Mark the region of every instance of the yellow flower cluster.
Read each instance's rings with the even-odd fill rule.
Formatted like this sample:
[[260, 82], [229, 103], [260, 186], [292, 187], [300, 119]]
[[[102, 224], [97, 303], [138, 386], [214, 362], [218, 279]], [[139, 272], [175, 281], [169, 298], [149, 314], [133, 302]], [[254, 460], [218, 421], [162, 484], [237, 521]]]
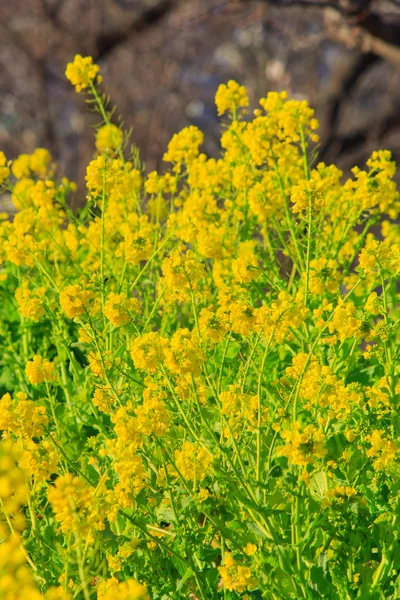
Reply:
[[125, 130], [111, 123], [114, 113], [98, 88], [99, 70], [90, 57], [76, 57], [66, 74], [78, 91], [85, 90], [103, 118], [96, 132], [95, 153], [86, 170], [86, 203], [72, 211], [70, 197], [76, 185], [58, 177], [50, 152], [42, 148], [9, 161], [0, 153], [0, 190], [11, 194], [16, 216], [0, 215], [0, 390], [0, 598], [131, 600], [234, 597], [259, 598], [360, 597], [368, 593], [391, 598], [397, 589], [399, 521], [398, 508], [400, 377], [399, 350], [400, 201], [395, 182], [395, 165], [388, 151], [374, 152], [364, 168], [356, 167], [347, 178], [337, 167], [315, 161], [318, 124], [309, 105], [279, 92], [268, 93], [252, 117], [245, 112], [250, 102], [245, 88], [233, 80], [220, 86], [215, 97], [219, 115], [225, 115], [218, 158], [200, 152], [204, 134], [193, 125], [176, 134], [168, 146], [161, 169], [147, 174]]
[[68, 285], [60, 294], [60, 303], [66, 315], [71, 319], [76, 319], [84, 315], [89, 315], [93, 313], [93, 305], [94, 295], [90, 290], [85, 290], [79, 285]]
[[73, 62], [68, 64], [66, 68], [65, 74], [67, 78], [75, 87], [75, 89], [78, 93], [85, 89], [95, 80], [99, 83], [103, 80], [99, 74], [99, 67], [93, 63], [92, 57], [83, 57], [80, 55], [76, 55]]
[[132, 317], [131, 315], [139, 312], [140, 308], [138, 300], [135, 298], [128, 298], [123, 294], [117, 294], [112, 292], [108, 297], [104, 307], [104, 314], [116, 328], [130, 321]]
[[95, 504], [95, 489], [84, 482], [78, 477], [74, 476], [70, 473], [67, 473], [57, 478], [55, 485], [49, 488], [48, 495], [48, 499], [51, 504], [57, 520], [60, 524], [62, 532], [74, 531], [86, 536], [87, 539], [93, 537], [92, 529], [101, 530], [105, 529], [101, 514]]
[[37, 385], [44, 382], [49, 383], [57, 381], [57, 375], [55, 365], [47, 359], [43, 359], [40, 355], [35, 355], [33, 359], [27, 362], [25, 371], [28, 379], [33, 385]]
[[133, 579], [130, 579], [120, 583], [116, 578], [112, 578], [105, 581], [101, 582], [97, 589], [97, 600], [114, 600], [117, 598], [120, 600], [150, 600], [146, 586]]
[[286, 445], [279, 447], [279, 454], [288, 458], [289, 464], [304, 466], [313, 462], [317, 458], [324, 458], [327, 453], [324, 443], [324, 437], [323, 432], [317, 429], [313, 424], [306, 425], [302, 430], [300, 422], [296, 421], [291, 430], [286, 430], [281, 432], [281, 436]]
[[213, 459], [212, 454], [205, 448], [191, 442], [185, 442], [181, 450], [176, 450], [175, 455], [176, 465], [179, 472], [184, 478], [195, 483], [203, 480], [208, 475]]
[[29, 400], [27, 394], [23, 392], [16, 392], [14, 400], [8, 392], [0, 400], [1, 413], [0, 418], [0, 429], [4, 431], [9, 431], [16, 435], [24, 438], [40, 437], [44, 434], [44, 429], [48, 424], [48, 418], [46, 414], [46, 407], [42, 405], [38, 405], [35, 401]]
[[120, 128], [115, 125], [111, 124], [106, 124], [98, 129], [95, 142], [96, 148], [100, 153], [104, 153], [110, 151], [114, 151], [121, 147], [123, 142], [123, 133]]
[[1, 184], [8, 178], [10, 174], [10, 170], [8, 166], [6, 157], [4, 153], [0, 151], [0, 184]]
[[252, 576], [250, 568], [241, 565], [236, 562], [230, 552], [227, 552], [224, 558], [223, 566], [218, 567], [218, 570], [221, 577], [222, 586], [230, 591], [235, 591], [239, 593], [246, 591], [246, 590], [251, 591], [257, 587], [257, 580]]
[[[257, 395], [251, 395], [240, 391], [240, 386], [236, 385], [229, 385], [229, 390], [220, 393], [219, 398], [221, 405], [221, 414], [227, 416], [230, 428], [234, 430], [241, 425], [245, 426], [250, 430], [255, 430], [258, 422], [258, 416], [259, 404]], [[265, 422], [267, 416], [261, 417], [261, 422]]]
[[374, 468], [378, 471], [389, 468], [393, 463], [399, 450], [397, 443], [387, 438], [383, 431], [375, 430], [367, 437], [367, 441], [372, 445], [367, 451], [367, 456], [375, 459], [373, 463]]
[[195, 256], [193, 252], [189, 250], [183, 255], [175, 249], [170, 256], [163, 261], [162, 268], [165, 284], [172, 298], [182, 302], [189, 300], [191, 297], [196, 296], [202, 293], [201, 282], [205, 275], [205, 270], [204, 266]]
[[25, 471], [19, 467], [18, 463], [21, 456], [21, 451], [19, 447], [9, 439], [0, 443], [0, 488], [1, 510], [7, 518], [13, 520], [13, 527], [18, 530], [24, 529], [25, 519], [21, 510], [27, 501], [28, 495], [28, 486], [27, 475]]
[[45, 287], [38, 288], [34, 290], [30, 290], [28, 286], [28, 282], [24, 282], [24, 284], [16, 290], [15, 295], [17, 301], [20, 314], [26, 318], [36, 322], [45, 315], [45, 310], [43, 306], [43, 302], [42, 298], [45, 293]]
[[43, 596], [35, 586], [34, 579], [31, 570], [27, 564], [25, 555], [21, 547], [21, 538], [17, 535], [13, 535], [7, 540], [2, 542], [0, 549], [0, 597], [6, 600], [11, 600], [19, 598], [25, 598], [28, 600], [43, 600]]
[[[44, 180], [52, 175], [54, 168], [52, 156], [46, 148], [38, 148], [31, 154], [21, 154], [12, 163], [12, 174], [19, 180], [21, 180], [19, 187], [22, 191], [23, 187], [29, 186], [34, 182], [28, 178], [32, 175]], [[18, 191], [13, 192], [18, 196]]]
[[167, 152], [163, 156], [164, 161], [174, 163], [174, 171], [180, 173], [183, 166], [191, 163], [199, 154], [199, 147], [203, 142], [204, 137], [202, 132], [195, 126], [191, 126], [184, 129], [179, 133], [174, 135], [169, 143]]
[[137, 369], [142, 369], [151, 373], [155, 372], [160, 365], [163, 364], [164, 356], [164, 349], [168, 341], [164, 339], [156, 332], [151, 332], [135, 338], [130, 348], [131, 357]]
[[235, 115], [238, 108], [246, 107], [249, 105], [249, 101], [246, 88], [240, 85], [231, 79], [227, 84], [221, 84], [218, 89], [216, 94], [215, 101], [219, 117], [228, 111]]

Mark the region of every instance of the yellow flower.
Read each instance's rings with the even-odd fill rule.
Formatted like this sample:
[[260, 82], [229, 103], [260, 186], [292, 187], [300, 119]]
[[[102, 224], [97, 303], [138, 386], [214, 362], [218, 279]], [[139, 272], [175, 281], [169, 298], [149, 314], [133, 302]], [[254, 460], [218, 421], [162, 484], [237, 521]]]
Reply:
[[116, 578], [111, 578], [100, 583], [97, 589], [97, 600], [150, 600], [146, 586], [133, 579], [129, 579], [120, 583]]
[[153, 237], [154, 226], [149, 222], [147, 214], [139, 217], [135, 214], [131, 214], [127, 221], [122, 224], [120, 228], [120, 232], [124, 240], [120, 243], [116, 253], [117, 256], [123, 256], [127, 262], [135, 265], [144, 260], [148, 260], [154, 250]]
[[[3, 505], [3, 511], [12, 518], [17, 517], [20, 512], [22, 507], [26, 505], [28, 496], [28, 475], [25, 470], [19, 466], [22, 452], [18, 445], [10, 440], [0, 441], [0, 498]], [[2, 544], [0, 548], [0, 563], [2, 554]]]
[[377, 315], [382, 313], [383, 311], [383, 305], [381, 300], [378, 296], [376, 292], [372, 292], [368, 297], [366, 302], [364, 306], [364, 310], [372, 315]]
[[185, 442], [182, 447], [182, 450], [177, 450], [175, 453], [176, 466], [181, 474], [185, 479], [198, 482], [203, 480], [208, 475], [210, 467], [214, 458], [211, 453], [203, 447], [190, 442]]
[[43, 307], [43, 297], [45, 293], [45, 288], [37, 288], [31, 291], [28, 287], [28, 282], [24, 282], [21, 287], [17, 288], [15, 294], [20, 314], [26, 318], [36, 322], [45, 314], [45, 310]]
[[378, 471], [390, 468], [397, 456], [399, 451], [398, 445], [393, 441], [387, 438], [384, 432], [375, 429], [370, 435], [366, 437], [367, 441], [372, 445], [367, 451], [367, 456], [375, 459], [372, 466]]
[[291, 331], [297, 329], [305, 320], [309, 311], [305, 308], [303, 297], [299, 294], [295, 297], [290, 296], [287, 292], [283, 291], [278, 294], [278, 298], [269, 305], [265, 305], [254, 310], [254, 314], [256, 322], [255, 329], [263, 333], [264, 337], [268, 340], [272, 337], [275, 342], [279, 344], [286, 338], [291, 338]]
[[95, 529], [100, 530], [104, 529], [104, 525], [95, 494], [95, 489], [78, 477], [70, 473], [66, 473], [56, 479], [54, 486], [48, 487], [48, 499], [54, 511], [56, 519], [60, 524], [62, 533], [73, 531], [92, 537], [90, 530]]
[[92, 400], [95, 405], [102, 412], [106, 414], [111, 414], [112, 406], [114, 402], [114, 399], [110, 392], [110, 388], [106, 386], [100, 386], [96, 388]]
[[67, 65], [65, 73], [67, 79], [74, 85], [76, 90], [78, 93], [87, 88], [97, 77], [97, 82], [101, 83], [102, 79], [99, 74], [99, 67], [93, 63], [93, 60], [91, 56], [83, 57], [80, 55], [76, 55], [73, 62]]
[[121, 147], [123, 140], [123, 133], [120, 128], [113, 124], [106, 124], [99, 128], [96, 134], [96, 148], [99, 152], [103, 153], [109, 151], [114, 151]]
[[178, 176], [174, 174], [168, 172], [163, 175], [159, 175], [156, 170], [149, 173], [145, 182], [145, 189], [148, 194], [158, 194], [163, 193], [167, 194], [175, 192], [177, 188]]
[[250, 591], [256, 588], [258, 584], [257, 580], [252, 575], [249, 567], [242, 566], [237, 563], [230, 552], [227, 552], [224, 558], [223, 565], [218, 567], [218, 570], [220, 574], [223, 587], [230, 591], [235, 591], [239, 593], [243, 592], [247, 590]]
[[44, 596], [39, 591], [36, 587], [33, 575], [26, 559], [26, 552], [24, 552], [21, 537], [18, 533], [14, 533], [7, 539], [3, 540], [0, 549], [0, 597], [5, 600], [11, 600], [19, 598], [29, 600], [43, 600]]
[[308, 425], [302, 430], [299, 422], [295, 422], [291, 430], [287, 430], [281, 431], [281, 437], [285, 440], [286, 444], [278, 449], [278, 455], [287, 457], [289, 464], [304, 466], [308, 464], [312, 464], [316, 458], [323, 458], [328, 453], [324, 445], [324, 436], [322, 431], [320, 431], [312, 424]]
[[[219, 399], [221, 403], [221, 414], [227, 417], [230, 428], [234, 430], [245, 425], [248, 430], [252, 431], [256, 428], [258, 421], [258, 398], [256, 394], [242, 393], [240, 384], [234, 384], [229, 386], [228, 391], [224, 391], [219, 394]], [[267, 410], [264, 407], [264, 414], [261, 415], [261, 423], [265, 423]], [[226, 435], [229, 435], [227, 430]]]
[[35, 355], [32, 361], [29, 361], [26, 366], [26, 374], [28, 379], [33, 385], [37, 385], [41, 383], [45, 382], [49, 383], [54, 382], [58, 379], [54, 363], [50, 362], [48, 359], [44, 359], [39, 355]]
[[228, 324], [220, 310], [215, 311], [208, 308], [203, 308], [200, 313], [199, 322], [199, 326], [202, 337], [213, 343], [218, 343], [225, 337], [228, 329]]
[[197, 336], [185, 328], [177, 330], [172, 337], [170, 343], [164, 350], [165, 356], [165, 365], [173, 374], [182, 375], [192, 374], [198, 376], [205, 357], [199, 346]]
[[27, 154], [20, 154], [12, 163], [12, 173], [17, 179], [21, 179], [29, 177], [30, 173], [30, 156]]
[[[47, 440], [43, 440], [37, 443], [30, 439], [26, 439], [24, 442], [24, 450], [19, 463], [20, 467], [24, 469], [29, 475], [35, 479], [36, 484], [45, 485], [50, 476], [56, 473], [58, 468], [59, 460], [53, 444]], [[34, 435], [37, 436], [38, 432], [36, 431]]]
[[132, 359], [137, 369], [142, 369], [151, 373], [155, 372], [163, 362], [165, 356], [164, 351], [168, 341], [163, 338], [156, 332], [150, 332], [137, 337], [132, 343], [130, 347], [130, 351]]
[[261, 272], [258, 265], [258, 260], [254, 252], [255, 242], [251, 240], [249, 240], [240, 244], [238, 253], [239, 257], [232, 262], [232, 271], [235, 278], [239, 283], [246, 283], [258, 278]]
[[166, 434], [170, 428], [170, 416], [166, 405], [163, 399], [166, 395], [165, 393], [147, 388], [143, 392], [143, 404], [138, 406], [135, 411], [137, 428], [140, 433], [144, 435], [153, 435], [157, 437], [160, 437]]
[[168, 149], [163, 157], [163, 161], [175, 163], [174, 171], [178, 173], [180, 172], [183, 164], [189, 165], [199, 154], [199, 146], [203, 143], [204, 135], [196, 126], [189, 126], [173, 136], [168, 145]]
[[246, 107], [249, 105], [249, 101], [246, 88], [233, 80], [229, 80], [227, 84], [221, 84], [218, 88], [215, 98], [215, 103], [218, 111], [218, 115], [221, 116], [228, 111], [235, 115], [238, 108]]
[[250, 543], [248, 543], [243, 549], [243, 551], [246, 555], [250, 556], [254, 555], [257, 551], [258, 548], [256, 544]]
[[339, 299], [338, 303], [334, 311], [334, 314], [328, 326], [330, 333], [338, 333], [340, 341], [343, 342], [345, 339], [354, 337], [357, 338], [361, 337], [361, 327], [362, 321], [354, 316], [356, 311], [355, 305], [352, 302]]
[[10, 170], [7, 164], [7, 160], [3, 152], [0, 151], [0, 185], [8, 178], [10, 174]]
[[132, 313], [138, 313], [140, 308], [138, 300], [135, 298], [129, 298], [124, 294], [118, 294], [111, 292], [104, 306], [104, 314], [116, 328], [130, 321], [132, 317]]
[[332, 489], [327, 491], [324, 496], [322, 503], [322, 507], [325, 508], [334, 505], [338, 506], [342, 506], [344, 503], [353, 502], [358, 499], [357, 490], [350, 486], [339, 485]]
[[201, 488], [199, 492], [197, 493], [195, 497], [197, 501], [201, 503], [206, 501], [210, 496], [211, 495], [208, 489], [204, 488]]
[[79, 285], [68, 285], [60, 294], [60, 304], [67, 316], [71, 319], [75, 319], [86, 314], [91, 314], [93, 311], [93, 305], [94, 295], [91, 291], [85, 290]]
[[101, 377], [99, 376], [105, 377], [107, 373], [106, 372], [112, 365], [112, 353], [108, 351], [101, 354], [97, 353], [91, 351], [88, 356], [90, 369], [96, 376]]
[[52, 157], [50, 153], [47, 149], [43, 148], [38, 148], [29, 156], [29, 166], [31, 171], [37, 175], [43, 178], [47, 177], [52, 174]]
[[338, 289], [341, 276], [337, 269], [338, 265], [336, 261], [324, 258], [320, 258], [311, 260], [309, 265], [310, 267], [309, 280], [309, 289], [312, 294], [322, 294], [327, 291], [333, 293], [337, 291]]
[[177, 250], [174, 250], [169, 257], [165, 258], [162, 264], [162, 270], [164, 277], [164, 281], [171, 294], [171, 298], [175, 299], [181, 302], [190, 300], [192, 293], [194, 297], [203, 294], [201, 283], [206, 274], [204, 266], [195, 256], [193, 252], [189, 250], [183, 255]]
[[44, 429], [48, 424], [48, 420], [45, 407], [32, 400], [29, 400], [27, 394], [23, 392], [17, 392], [13, 400], [8, 392], [0, 400], [0, 430], [7, 431], [26, 440], [27, 438], [40, 437], [44, 434]]

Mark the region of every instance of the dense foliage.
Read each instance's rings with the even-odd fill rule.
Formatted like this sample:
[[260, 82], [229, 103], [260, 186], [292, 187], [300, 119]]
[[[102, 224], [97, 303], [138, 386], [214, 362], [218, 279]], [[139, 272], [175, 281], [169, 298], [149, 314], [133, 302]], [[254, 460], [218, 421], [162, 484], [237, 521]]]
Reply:
[[164, 156], [170, 170], [145, 174], [136, 152], [99, 90], [99, 70], [90, 58], [75, 57], [65, 74], [103, 118], [96, 132], [96, 155], [87, 168], [87, 196], [84, 208], [74, 213], [68, 203], [75, 184], [57, 178], [51, 155], [43, 148], [10, 162], [0, 153], [0, 182], [12, 195], [17, 212], [12, 222], [5, 214], [1, 222], [0, 425], [3, 440], [0, 445], [0, 597], [6, 600], [75, 598], [109, 600], [253, 598], [277, 600], [305, 598], [358, 599], [400, 598], [400, 485], [398, 327], [400, 323], [396, 283], [400, 267], [399, 195], [392, 179], [396, 169], [388, 151], [374, 152], [363, 171], [356, 167], [347, 181], [335, 166], [313, 165], [318, 124], [306, 102], [287, 99], [286, 93], [269, 93], [250, 119], [246, 89], [232, 81], [218, 88], [215, 105], [223, 119], [220, 160], [201, 155], [202, 133], [192, 125], [173, 137]]

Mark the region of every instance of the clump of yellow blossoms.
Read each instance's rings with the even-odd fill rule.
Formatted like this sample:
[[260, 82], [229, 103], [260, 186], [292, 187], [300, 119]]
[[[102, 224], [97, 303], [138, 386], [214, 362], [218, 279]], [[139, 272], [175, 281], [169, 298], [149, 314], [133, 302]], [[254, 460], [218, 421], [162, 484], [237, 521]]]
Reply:
[[120, 326], [130, 321], [132, 314], [139, 312], [140, 309], [138, 300], [135, 298], [128, 298], [123, 294], [115, 294], [113, 291], [108, 297], [104, 307], [104, 314], [114, 326]]
[[207, 475], [213, 459], [212, 455], [207, 449], [197, 446], [190, 442], [185, 442], [183, 446], [182, 450], [177, 450], [175, 454], [176, 463], [177, 467], [184, 478], [193, 481], [202, 481]]
[[92, 529], [101, 530], [105, 528], [100, 514], [97, 510], [94, 501], [95, 489], [86, 484], [80, 479], [70, 473], [57, 478], [54, 486], [49, 489], [48, 498], [51, 504], [56, 518], [60, 524], [62, 532], [72, 531], [92, 537]]
[[223, 587], [230, 591], [236, 591], [239, 593], [247, 590], [251, 590], [257, 587], [257, 580], [253, 577], [252, 577], [250, 568], [245, 566], [239, 565], [234, 559], [231, 553], [226, 553], [223, 566], [218, 567], [218, 569]]
[[102, 78], [99, 74], [99, 67], [93, 63], [93, 59], [90, 57], [83, 57], [80, 55], [76, 55], [73, 63], [68, 63], [65, 73], [68, 80], [74, 85], [77, 92], [84, 90], [93, 82], [97, 79], [97, 83], [101, 83]]
[[35, 355], [33, 359], [26, 364], [25, 372], [28, 379], [33, 385], [36, 385], [45, 382], [53, 382], [57, 380], [57, 375], [54, 363], [50, 362], [48, 359], [44, 359], [39, 355]]
[[98, 600], [113, 600], [117, 598], [120, 600], [150, 600], [146, 587], [133, 579], [130, 579], [124, 582], [119, 582], [117, 579], [113, 578], [100, 583], [98, 588], [97, 597]]
[[69, 285], [60, 293], [60, 304], [67, 316], [71, 319], [75, 319], [91, 312], [92, 305], [94, 296], [93, 293], [88, 290], [84, 290], [80, 285]]
[[235, 112], [239, 108], [246, 107], [249, 105], [249, 101], [246, 88], [240, 85], [231, 79], [227, 84], [221, 84], [218, 88], [215, 99], [219, 117], [228, 111]]
[[0, 152], [0, 183], [3, 183], [8, 177], [10, 173], [10, 170], [7, 164], [7, 161], [6, 157], [3, 152]]
[[123, 133], [120, 128], [115, 125], [111, 124], [106, 124], [99, 129], [96, 134], [96, 148], [99, 152], [103, 153], [109, 151], [114, 151], [121, 147], [123, 140]]
[[15, 296], [17, 301], [20, 314], [28, 319], [36, 322], [45, 315], [45, 311], [42, 298], [45, 292], [45, 288], [41, 287], [32, 291], [28, 288], [28, 284], [26, 281], [21, 287], [16, 289]]
[[234, 80], [220, 86], [216, 95], [217, 112], [223, 117], [220, 156], [211, 158], [202, 152], [203, 132], [191, 125], [175, 135], [167, 147], [161, 170], [146, 173], [137, 153], [101, 91], [99, 69], [90, 57], [77, 56], [67, 67], [67, 78], [100, 114], [93, 158], [87, 166], [81, 209], [71, 210], [70, 196], [76, 184], [58, 176], [52, 155], [43, 147], [10, 160], [0, 153], [0, 191], [10, 194], [17, 213], [0, 217], [0, 598], [43, 600], [149, 600], [258, 598], [264, 600], [399, 598], [400, 363], [399, 352], [400, 199], [395, 180], [396, 165], [388, 151], [378, 151], [346, 177], [336, 166], [317, 162], [318, 123], [307, 101], [290, 99], [286, 92], [269, 92], [250, 117], [248, 91]]

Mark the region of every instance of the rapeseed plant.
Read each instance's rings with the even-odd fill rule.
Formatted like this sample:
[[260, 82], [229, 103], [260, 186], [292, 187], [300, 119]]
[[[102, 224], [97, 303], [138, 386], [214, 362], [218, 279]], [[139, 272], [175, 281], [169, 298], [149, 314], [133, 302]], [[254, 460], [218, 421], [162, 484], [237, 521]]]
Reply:
[[398, 279], [400, 272], [400, 198], [394, 181], [395, 165], [388, 151], [375, 151], [363, 169], [355, 168], [347, 180], [336, 166], [315, 163], [318, 123], [307, 102], [288, 99], [286, 92], [270, 93], [250, 117], [247, 90], [232, 80], [216, 90], [217, 113], [223, 118], [220, 158], [209, 158], [200, 151], [204, 135], [192, 125], [173, 137], [164, 155], [166, 171], [146, 173], [122, 126], [110, 121], [115, 114], [102, 94], [100, 70], [90, 57], [77, 56], [67, 67], [66, 76], [100, 116], [93, 159], [86, 169], [86, 204], [76, 212], [69, 207], [76, 184], [58, 176], [52, 156], [43, 148], [10, 161], [0, 152], [1, 190], [11, 195], [17, 211], [13, 220], [2, 214], [0, 224], [0, 431], [0, 598], [6, 600], [124, 600], [301, 599], [328, 598], [334, 600], [400, 598], [400, 487], [400, 396]]

